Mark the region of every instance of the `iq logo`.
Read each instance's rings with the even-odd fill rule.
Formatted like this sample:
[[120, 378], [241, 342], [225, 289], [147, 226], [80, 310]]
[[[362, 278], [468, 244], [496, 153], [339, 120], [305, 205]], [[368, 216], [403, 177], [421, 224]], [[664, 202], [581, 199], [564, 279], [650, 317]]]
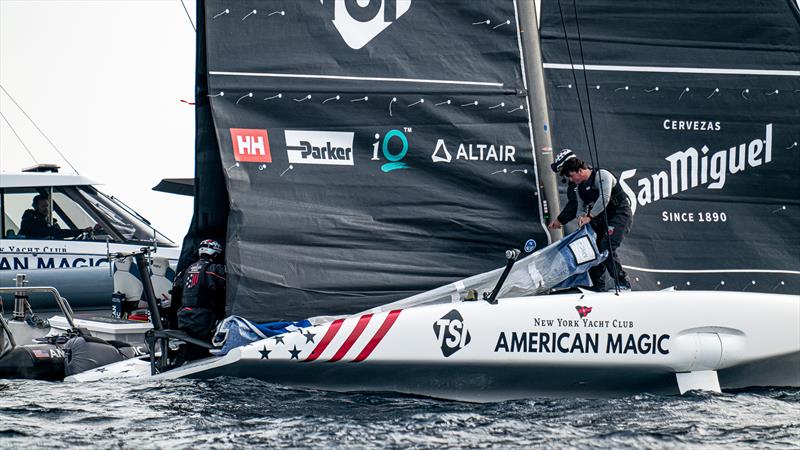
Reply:
[[243, 162], [249, 162], [272, 163], [267, 130], [259, 129], [245, 129], [231, 128], [230, 132], [233, 145], [233, 152], [236, 161]]
[[325, 10], [327, 16], [349, 47], [356, 50], [360, 49], [376, 37], [410, 9], [412, 0], [320, 0]]
[[470, 343], [471, 337], [464, 323], [463, 318], [458, 311], [454, 309], [449, 312], [433, 324], [433, 330], [438, 341], [444, 357], [448, 357], [456, 352]]
[[[381, 171], [386, 172], [401, 169], [408, 169], [409, 167], [406, 163], [402, 162], [408, 151], [409, 147], [409, 143], [405, 133], [397, 129], [393, 129], [386, 133], [382, 139], [379, 133], [375, 133], [375, 141], [373, 144], [373, 155], [371, 160], [380, 162], [379, 149], [385, 159], [389, 161], [381, 166]], [[405, 128], [406, 132], [411, 132], [411, 128]]]

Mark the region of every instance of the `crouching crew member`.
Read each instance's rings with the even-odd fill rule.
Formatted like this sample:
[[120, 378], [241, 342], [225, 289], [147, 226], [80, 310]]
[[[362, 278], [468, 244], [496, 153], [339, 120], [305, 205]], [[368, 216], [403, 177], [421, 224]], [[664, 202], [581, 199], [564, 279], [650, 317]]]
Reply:
[[[182, 280], [183, 284], [181, 306], [177, 313], [177, 321], [178, 329], [186, 332], [189, 336], [209, 342], [215, 329], [217, 322], [225, 317], [226, 272], [222, 257], [223, 249], [218, 242], [209, 239], [201, 242], [198, 249], [199, 260], [190, 265], [184, 272]], [[188, 352], [195, 357], [201, 357], [209, 355], [205, 349], [196, 348]]]
[[616, 274], [618, 284], [621, 290], [630, 290], [630, 285], [625, 272], [622, 268], [617, 251], [625, 236], [630, 230], [633, 218], [629, 199], [620, 186], [615, 176], [605, 169], [597, 169], [591, 168], [570, 150], [566, 149], [560, 152], [551, 166], [552, 170], [569, 180], [568, 191], [568, 202], [556, 220], [549, 225], [550, 228], [559, 228], [577, 216], [579, 228], [590, 223], [597, 236], [597, 246], [600, 252], [609, 250], [610, 254], [604, 263], [590, 269], [589, 274], [596, 290], [605, 291], [605, 271], [613, 279]]

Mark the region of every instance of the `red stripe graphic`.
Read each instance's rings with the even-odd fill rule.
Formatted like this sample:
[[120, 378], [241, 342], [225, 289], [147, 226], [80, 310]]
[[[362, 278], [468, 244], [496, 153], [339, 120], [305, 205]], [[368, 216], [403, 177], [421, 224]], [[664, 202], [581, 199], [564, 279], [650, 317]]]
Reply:
[[341, 326], [345, 319], [338, 319], [333, 322], [328, 329], [326, 333], [321, 340], [318, 345], [314, 348], [305, 361], [307, 362], [316, 360], [324, 351], [333, 339], [338, 332]]
[[343, 358], [363, 332], [370, 320], [373, 314], [366, 314], [361, 317], [353, 330], [346, 340], [329, 362], [336, 362]]
[[366, 359], [378, 345], [394, 324], [402, 310], [394, 310], [389, 313], [377, 332], [367, 344], [365, 347], [353, 362], [359, 362]]

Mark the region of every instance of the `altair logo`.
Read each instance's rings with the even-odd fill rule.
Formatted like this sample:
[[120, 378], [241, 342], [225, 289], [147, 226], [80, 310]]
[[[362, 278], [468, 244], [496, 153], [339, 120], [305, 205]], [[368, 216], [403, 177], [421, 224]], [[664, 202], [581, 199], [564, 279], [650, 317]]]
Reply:
[[470, 343], [471, 339], [470, 334], [465, 325], [463, 318], [455, 308], [434, 323], [433, 328], [435, 335], [438, 340], [443, 356], [447, 358]]
[[515, 156], [516, 148], [511, 145], [475, 143], [459, 143], [454, 157], [448, 149], [444, 139], [438, 139], [436, 146], [431, 156], [433, 163], [450, 163], [454, 160], [477, 161], [516, 162]]
[[362, 48], [409, 10], [412, 0], [319, 0], [326, 11], [326, 15], [340, 34], [347, 45], [351, 48], [357, 50]]

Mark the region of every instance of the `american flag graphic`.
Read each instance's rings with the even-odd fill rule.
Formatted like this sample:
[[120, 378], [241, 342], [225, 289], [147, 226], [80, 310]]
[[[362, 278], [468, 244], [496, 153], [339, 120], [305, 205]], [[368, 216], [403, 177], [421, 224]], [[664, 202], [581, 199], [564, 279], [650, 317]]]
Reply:
[[398, 309], [385, 313], [368, 314], [336, 320], [324, 326], [307, 328], [294, 332], [273, 337], [263, 349], [259, 350], [262, 359], [274, 359], [276, 355], [288, 356], [290, 360], [296, 360], [300, 362], [362, 362], [370, 356], [395, 324], [402, 310]]

